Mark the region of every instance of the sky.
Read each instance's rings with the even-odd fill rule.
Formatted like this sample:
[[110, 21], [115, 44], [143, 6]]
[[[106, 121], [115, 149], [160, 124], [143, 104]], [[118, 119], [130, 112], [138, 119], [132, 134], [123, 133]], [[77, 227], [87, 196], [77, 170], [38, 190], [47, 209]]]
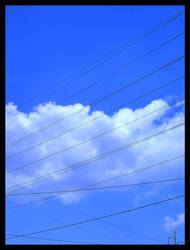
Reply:
[[[6, 6], [6, 232], [7, 236], [6, 244], [168, 244], [168, 237], [172, 237], [175, 229], [177, 234], [177, 241], [185, 242], [184, 235], [184, 197], [141, 209], [70, 227], [33, 234], [39, 231], [58, 227], [139, 207], [184, 194], [184, 108], [184, 14], [183, 14], [159, 28], [158, 24], [164, 22], [180, 11], [184, 11], [184, 6]], [[78, 189], [86, 186], [99, 187], [125, 185], [140, 184], [126, 187], [89, 190], [65, 193], [43, 194], [38, 193]], [[141, 183], [172, 179], [181, 178], [180, 180], [140, 185]], [[29, 237], [14, 237], [25, 234]], [[31, 196], [25, 193], [36, 193]]]

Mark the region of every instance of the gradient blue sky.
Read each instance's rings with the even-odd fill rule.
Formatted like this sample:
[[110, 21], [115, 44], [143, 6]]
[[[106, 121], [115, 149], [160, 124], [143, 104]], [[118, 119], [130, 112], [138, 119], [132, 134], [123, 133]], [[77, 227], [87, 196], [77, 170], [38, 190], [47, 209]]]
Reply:
[[[6, 6], [6, 104], [11, 102], [17, 105], [19, 111], [26, 113], [31, 112], [35, 106], [52, 101], [59, 105], [68, 105], [80, 103], [84, 106], [120, 87], [127, 83], [132, 81], [179, 57], [184, 55], [184, 35], [143, 59], [135, 63], [119, 73], [101, 82], [95, 87], [71, 99], [68, 97], [93, 82], [100, 79], [123, 65], [184, 31], [184, 15], [183, 15], [117, 56], [83, 77], [79, 77], [63, 88], [64, 81], [71, 78], [72, 74], [78, 72], [82, 69], [116, 48], [185, 8], [181, 6]], [[6, 232], [20, 234], [39, 230], [87, 219], [87, 217], [74, 212], [59, 200], [52, 199], [56, 202], [45, 202], [7, 211], [6, 216]], [[94, 216], [98, 216], [157, 201], [169, 197], [182, 194], [184, 190], [183, 182], [169, 184], [162, 184], [167, 188], [161, 189], [161, 193], [154, 197], [150, 197], [135, 204], [134, 200], [146, 187], [131, 188], [131, 192], [114, 192], [98, 191], [88, 198], [69, 205], [73, 208]], [[132, 231], [147, 235], [167, 243], [167, 238], [172, 235], [172, 231], [167, 233], [163, 228], [163, 218], [169, 216], [176, 219], [176, 215], [184, 212], [184, 200], [180, 199], [153, 207], [110, 218], [106, 221], [126, 228]], [[152, 244], [157, 242], [114, 227], [109, 226], [100, 222], [93, 222], [71, 228], [35, 235], [41, 237], [79, 241], [84, 241], [88, 243], [143, 244]], [[91, 111], [100, 110], [104, 112], [108, 111], [113, 107], [123, 103], [128, 99], [132, 99], [144, 93], [184, 74], [184, 60], [183, 60], [132, 87], [92, 107]], [[176, 100], [184, 96], [184, 78], [163, 89], [128, 106], [134, 110], [145, 106], [155, 99], [162, 99], [166, 101]], [[19, 243], [24, 244], [55, 244], [55, 242], [32, 239], [21, 238], [7, 241], [7, 244]], [[178, 240], [184, 241], [184, 225], [176, 227]], [[7, 197], [7, 208], [13, 206], [17, 200]], [[52, 94], [44, 94], [56, 86], [60, 86], [59, 90]], [[183, 164], [178, 172], [181, 178], [183, 174]], [[175, 115], [176, 109], [167, 115], [170, 116]], [[117, 184], [117, 182], [110, 183], [109, 185]], [[14, 139], [20, 137], [15, 134]], [[147, 176], [144, 172], [144, 181]], [[158, 179], [164, 177], [160, 175]]]

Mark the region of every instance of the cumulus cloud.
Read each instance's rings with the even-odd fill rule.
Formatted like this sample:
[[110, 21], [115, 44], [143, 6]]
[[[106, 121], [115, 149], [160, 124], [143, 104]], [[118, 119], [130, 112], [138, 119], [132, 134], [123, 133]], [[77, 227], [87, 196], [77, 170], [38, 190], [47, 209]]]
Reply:
[[[15, 168], [80, 143], [80, 142], [143, 116], [167, 105], [167, 108], [122, 127], [93, 140], [87, 142], [64, 152], [17, 171], [7, 174], [7, 188], [34, 178], [48, 174], [58, 170], [99, 155], [116, 148], [176, 125], [184, 121], [184, 112], [180, 110], [173, 113], [171, 108], [166, 101], [161, 99], [153, 101], [144, 107], [134, 110], [130, 108], [124, 108], [119, 110], [110, 116], [106, 115], [103, 111], [98, 111], [90, 112], [90, 107], [78, 103], [74, 105], [62, 106], [54, 103], [40, 104], [31, 112], [27, 114], [18, 110], [16, 105], [9, 103], [6, 107], [6, 140], [7, 144], [55, 121], [60, 120], [55, 126], [51, 126], [29, 137], [27, 137], [19, 143], [13, 146], [7, 147], [7, 156], [11, 155], [44, 141], [54, 136], [61, 135], [55, 139], [41, 145], [7, 160], [6, 163], [7, 170]], [[184, 153], [184, 127], [179, 127], [167, 133], [156, 137], [98, 161], [92, 163], [88, 165], [60, 175], [54, 176], [47, 181], [36, 184], [28, 188], [37, 191], [46, 190], [46, 191], [77, 188], [131, 171], [171, 158]], [[183, 158], [177, 162], [168, 163], [167, 166], [161, 166], [153, 169], [126, 179], [132, 182], [159, 177], [171, 176], [171, 168], [173, 177], [183, 173]], [[56, 196], [67, 203], [77, 202], [91, 194], [79, 192], [65, 195]], [[61, 134], [65, 131], [100, 116], [102, 117], [69, 133]], [[69, 115], [83, 109], [83, 111], [74, 116]], [[14, 116], [8, 115], [14, 112]]]
[[174, 219], [174, 217], [166, 216], [164, 219], [164, 229], [168, 232], [169, 232], [175, 229], [180, 226], [184, 225], [185, 216], [184, 213], [179, 213], [179, 215], [178, 213]]

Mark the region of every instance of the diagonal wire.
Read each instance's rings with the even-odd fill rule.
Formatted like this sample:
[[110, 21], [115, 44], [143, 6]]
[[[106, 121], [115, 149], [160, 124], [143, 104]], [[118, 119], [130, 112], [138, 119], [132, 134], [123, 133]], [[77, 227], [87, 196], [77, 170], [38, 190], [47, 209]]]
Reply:
[[[116, 70], [108, 74], [95, 82], [88, 85], [88, 86], [83, 88], [77, 92], [66, 98], [65, 101], [69, 100], [83, 93], [91, 88], [96, 86], [99, 83], [110, 77], [111, 77], [116, 74], [125, 69], [129, 66], [137, 62], [137, 61], [142, 59], [151, 54], [157, 50], [173, 41], [178, 38], [185, 34], [182, 32], [163, 43], [156, 47], [150, 50], [144, 54], [134, 59], [128, 63], [122, 66]], [[41, 112], [41, 114], [45, 113], [50, 110], [54, 109], [54, 107], [50, 108], [48, 108], [45, 110]]]
[[[146, 37], [150, 35], [154, 32], [163, 27], [177, 18], [184, 14], [184, 11], [181, 11], [172, 16], [168, 19], [162, 22], [157, 25], [153, 26], [152, 28], [133, 39], [129, 42], [125, 43], [118, 48], [110, 52], [104, 56], [102, 57], [94, 63], [87, 67], [83, 69], [78, 73], [80, 74], [81, 72], [81, 76], [83, 76], [96, 68], [100, 65], [111, 59], [116, 55], [122, 52], [133, 45], [142, 40]], [[77, 73], [75, 78], [68, 81], [62, 86], [61, 87], [63, 87], [67, 85], [71, 82], [77, 78], [78, 78]], [[59, 87], [54, 88], [50, 93], [56, 92], [60, 87]], [[29, 105], [28, 104], [24, 106], [24, 107]], [[36, 99], [36, 96], [35, 98], [32, 99]], [[13, 114], [14, 116], [14, 111]], [[102, 60], [103, 58], [103, 62]], [[89, 66], [89, 70], [88, 68]]]
[[[128, 84], [126, 84], [123, 86], [114, 91], [113, 91], [88, 105], [93, 106], [103, 101], [120, 92], [123, 91], [128, 88], [151, 76], [160, 71], [163, 70], [176, 63], [185, 58], [183, 57], [185, 56], [181, 56], [177, 58], [164, 65], [149, 73], [135, 80]], [[47, 129], [47, 128], [56, 124], [60, 122], [69, 117], [72, 117], [84, 111], [85, 109], [86, 108], [82, 108], [77, 111], [72, 113], [65, 117], [55, 121], [33, 132], [18, 139], [8, 144], [7, 143], [7, 147], [18, 144], [19, 142], [28, 137], [37, 133], [42, 130]]]
[[93, 70], [98, 66], [99, 66], [105, 62], [109, 60], [114, 56], [122, 52], [126, 49], [126, 45], [128, 47], [129, 45], [129, 47], [135, 43], [133, 42], [138, 43], [137, 42], [140, 40], [144, 39], [146, 36], [151, 34], [160, 28], [164, 26], [174, 20], [178, 17], [182, 15], [185, 12], [183, 11], [182, 11], [178, 13], [168, 20], [169, 21], [163, 22], [153, 27], [149, 30], [146, 32], [145, 32], [139, 36], [139, 38], [135, 38], [134, 40], [136, 39], [136, 41], [132, 41], [126, 44], [125, 44], [119, 48], [119, 51], [114, 52], [114, 53], [106, 58], [101, 62], [98, 63], [90, 69], [84, 73], [83, 74], [89, 73], [89, 72]]
[[[101, 114], [101, 115], [94, 118], [86, 122], [82, 123], [75, 127], [71, 129], [65, 131], [55, 136], [49, 138], [41, 142], [23, 150], [12, 154], [7, 156], [7, 160], [11, 158], [16, 156], [33, 149], [36, 147], [37, 147], [52, 140], [59, 138], [64, 135], [77, 129], [89, 124], [90, 123], [102, 117], [104, 117], [104, 114]], [[162, 85], [157, 88], [153, 89], [152, 90], [145, 93], [146, 94], [141, 95], [134, 99], [126, 103], [119, 106], [119, 107], [123, 106], [122, 107], [128, 104], [134, 103], [135, 102], [146, 96], [147, 96], [163, 88], [168, 86], [173, 83], [174, 83], [179, 80], [185, 77], [183, 75], [179, 77]], [[113, 109], [112, 108], [111, 110], [105, 113], [106, 114], [112, 113], [113, 111]], [[117, 106], [114, 110], [118, 109], [118, 107]], [[170, 105], [172, 105], [171, 103]]]
[[[106, 224], [115, 228], [118, 228], [123, 231], [127, 231], [128, 232], [144, 238], [151, 239], [151, 240], [156, 242], [160, 242], [163, 243], [160, 240], [155, 238], [148, 235], [144, 235], [144, 234], [138, 232], [132, 231], [129, 229], [125, 227], [122, 227], [118, 225], [108, 222], [104, 220], [99, 220], [103, 223]], [[180, 180], [185, 178], [174, 178], [176, 179], [172, 179], [156, 181], [144, 183], [135, 184], [131, 184], [131, 186], [134, 185], [149, 184], [153, 183], [152, 184], [160, 182], [173, 181], [175, 181]], [[93, 216], [88, 214], [72, 208], [73, 207], [71, 207], [67, 205], [66, 208], [73, 211], [83, 215], [89, 217], [93, 218]], [[118, 186], [113, 186], [116, 187], [120, 187], [129, 186], [127, 185], [122, 185]], [[51, 203], [55, 205], [55, 202], [53, 202]], [[89, 190], [94, 190], [92, 189], [86, 189]], [[30, 190], [29, 188], [28, 190]]]
[[[37, 238], [39, 237], [35, 237], [33, 238]], [[27, 236], [26, 235], [26, 237], [27, 237]]]
[[[89, 243], [82, 241], [73, 241], [60, 239], [48, 238], [41, 237], [31, 236], [26, 236], [23, 238], [28, 238], [42, 240], [48, 241], [63, 242], [67, 243], [82, 244], [89, 244]], [[6, 233], [7, 235], [14, 236], [18, 234], [13, 233], [15, 234]]]
[[178, 199], [184, 197], [184, 194], [180, 195], [168, 198], [168, 199], [161, 200], [153, 203], [151, 203], [141, 206], [130, 209], [128, 209], [113, 213], [91, 219], [86, 220], [73, 223], [55, 227], [42, 230], [28, 233], [24, 234], [17, 235], [9, 237], [8, 239], [10, 239], [22, 237], [34, 235], [41, 233], [43, 233], [51, 231], [59, 230], [83, 224], [107, 218], [120, 215], [123, 214], [135, 211], [149, 207], [150, 207], [163, 203], [173, 200]]
[[[73, 170], [80, 167], [88, 165], [91, 163], [109, 156], [116, 153], [120, 152], [136, 145], [150, 139], [160, 135], [168, 132], [179, 127], [184, 125], [184, 123], [181, 123], [177, 125], [161, 131], [150, 136], [137, 140], [136, 141], [117, 148], [110, 151], [108, 151], [95, 157], [89, 158], [91, 159], [85, 160], [80, 162], [58, 170], [54, 171], [51, 173], [35, 178], [30, 181], [24, 182], [20, 184], [18, 184], [8, 188], [9, 189], [10, 189], [21, 186], [22, 189], [22, 185], [27, 186], [33, 185], [34, 183], [38, 183], [44, 181], [48, 179], [56, 176]], [[17, 188], [10, 191], [11, 192], [19, 189]]]
[[[151, 166], [146, 167], [142, 169], [139, 169], [135, 171], [129, 172], [126, 174], [120, 175], [122, 176], [117, 176], [113, 178], [102, 181], [98, 183], [92, 184], [85, 187], [87, 187], [96, 185], [102, 183], [104, 183], [111, 180], [117, 179], [123, 177], [127, 175], [133, 174], [137, 172], [143, 171], [149, 168], [157, 166], [161, 164], [167, 163], [173, 160], [179, 159], [179, 158], [184, 156], [179, 156], [172, 159], [167, 160], [163, 162], [155, 164]], [[100, 221], [105, 224], [109, 224], [108, 225], [113, 227], [118, 228], [123, 231], [127, 231], [128, 232], [139, 236], [145, 238], [151, 239], [152, 241], [164, 243], [160, 241], [160, 240], [150, 236], [142, 234], [143, 233], [136, 232], [129, 229], [125, 227], [122, 227], [118, 225], [108, 222], [102, 219]], [[50, 199], [55, 197], [51, 196], [50, 197], [41, 199], [36, 201], [31, 202], [18, 205], [19, 206], [11, 207], [14, 208], [24, 206], [30, 204], [35, 203], [40, 201]], [[78, 210], [74, 209], [69, 206], [66, 206], [68, 209], [83, 215], [93, 217], [90, 215], [85, 213]], [[84, 190], [84, 188], [80, 189], [77, 191]], [[76, 188], [75, 190], [72, 191], [76, 191]], [[51, 203], [55, 204], [54, 202]]]
[[119, 188], [123, 188], [135, 186], [151, 184], [162, 183], [166, 183], [175, 181], [184, 180], [183, 176], [178, 178], [167, 179], [152, 181], [144, 182], [140, 183], [136, 183], [121, 185], [106, 186], [102, 187], [91, 188], [87, 188], [71, 190], [63, 190], [53, 191], [39, 192], [21, 193], [8, 193], [7, 196], [19, 196], [36, 195], [49, 194], [66, 193], [82, 191], [88, 191], [101, 190], [108, 189]]
[[[134, 234], [141, 237], [148, 239], [150, 239], [155, 242], [159, 242], [163, 243], [160, 240], [155, 238], [148, 235], [143, 234], [138, 232], [133, 231], [125, 227], [122, 227], [118, 225], [106, 221], [102, 219], [102, 220], [99, 221], [101, 222], [115, 228], [117, 228], [123, 231], [127, 231], [129, 233]], [[65, 205], [66, 208], [77, 213], [87, 217], [94, 218], [92, 215], [88, 214], [77, 209], [75, 209], [67, 205]], [[54, 202], [52, 202], [53, 205], [57, 204]], [[99, 236], [100, 236], [99, 234], [95, 233], [96, 234]], [[28, 190], [30, 190], [29, 188]], [[111, 240], [113, 240], [112, 238]]]
[[[124, 177], [141, 172], [158, 166], [165, 164], [170, 162], [184, 157], [184, 155], [180, 155], [166, 160], [164, 160], [164, 161], [149, 165], [150, 166], [146, 166], [146, 167], [131, 171], [127, 171], [127, 172], [121, 175], [117, 175], [117, 176], [111, 178], [105, 179], [101, 181], [91, 184], [78, 188], [76, 188], [69, 191], [74, 191], [74, 192], [82, 190], [86, 188], [87, 188], [101, 184], [112, 181], [117, 180]], [[44, 198], [36, 200], [35, 200], [31, 202], [21, 204], [17, 206], [12, 207], [9, 209], [8, 210], [15, 208], [24, 206], [43, 201], [44, 200], [48, 200], [54, 198], [54, 196], [49, 196]], [[22, 187], [25, 188], [27, 187]], [[10, 194], [9, 192], [8, 194]]]
[[[60, 217], [59, 219], [51, 214], [51, 217], [48, 213], [48, 216], [45, 215], [43, 211], [43, 213], [39, 213], [39, 211], [34, 210], [30, 207], [26, 208], [28, 212], [28, 209], [35, 213], [40, 215], [46, 218], [47, 220], [47, 217], [55, 221], [61, 222], [60, 221]], [[95, 235], [102, 238], [102, 237], [105, 238], [105, 235], [103, 235], [98, 232], [91, 232], [88, 230], [83, 229], [83, 231], [86, 231], [88, 233], [93, 233], [93, 235]], [[80, 214], [84, 214], [83, 213], [70, 207], [69, 205], [64, 205], [64, 207]], [[110, 239], [113, 240], [110, 236], [109, 238], [106, 234], [106, 238], [110, 241]], [[54, 204], [55, 206], [55, 202], [51, 202]]]
[[[39, 159], [28, 163], [20, 166], [18, 167], [7, 171], [7, 173], [10, 173], [18, 170], [32, 165], [37, 163], [42, 160], [45, 160], [52, 157], [56, 155], [64, 152], [68, 150], [72, 149], [88, 142], [101, 137], [105, 135], [113, 132], [116, 131], [116, 130], [128, 125], [139, 120], [143, 119], [148, 116], [163, 110], [168, 108], [168, 105], [164, 105], [162, 108], [155, 110], [154, 111], [137, 118], [131, 121], [127, 122], [112, 129], [106, 131], [102, 133], [95, 136], [89, 138], [79, 143], [63, 149], [47, 156], [43, 157]], [[173, 102], [170, 104], [171, 106], [176, 104], [185, 99], [183, 98], [177, 101]]]

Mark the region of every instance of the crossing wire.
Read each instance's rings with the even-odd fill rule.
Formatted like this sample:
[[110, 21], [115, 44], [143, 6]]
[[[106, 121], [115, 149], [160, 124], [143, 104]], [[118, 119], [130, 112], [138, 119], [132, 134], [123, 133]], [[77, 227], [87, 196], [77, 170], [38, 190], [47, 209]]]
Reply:
[[[44, 214], [44, 210], [43, 213], [40, 213], [37, 209], [37, 211], [35, 210], [30, 207], [24, 207], [28, 213], [28, 210], [30, 210], [35, 213], [46, 218], [46, 222], [47, 221], [47, 217], [55, 221], [58, 221], [60, 224], [60, 222], [62, 219], [61, 217], [61, 219], [57, 217], [56, 218], [54, 214], [53, 217], [51, 213], [51, 215]], [[100, 234], [100, 233], [93, 230], [93, 231], [86, 229], [82, 229], [83, 232], [84, 230], [84, 232], [89, 234], [90, 233], [94, 235], [95, 236], [96, 236], [100, 237], [104, 239], [105, 237], [105, 235]], [[84, 213], [78, 210], [72, 208], [68, 205], [63, 204], [65, 205], [63, 206], [70, 210], [75, 212], [76, 213], [84, 215]], [[106, 236], [107, 240], [111, 241], [112, 243], [113, 239], [114, 238], [112, 238], [107, 235]], [[56, 203], [56, 201], [53, 201], [52, 204], [55, 205]], [[6, 209], [6, 211], [10, 210], [11, 209]], [[26, 189], [29, 190], [31, 189]], [[17, 202], [16, 204], [18, 204]]]
[[[89, 243], [82, 241], [70, 241], [69, 239], [69, 241], [61, 239], [46, 238], [41, 237], [29, 236], [24, 236], [24, 238], [28, 238], [40, 240], [50, 241], [61, 242], [69, 243], [80, 244], [89, 244]], [[18, 234], [13, 233], [15, 234], [6, 233], [6, 235], [14, 236]]]
[[[144, 238], [149, 239], [155, 242], [157, 242], [164, 243], [158, 239], [155, 238], [148, 235], [144, 235], [144, 234], [133, 231], [125, 227], [120, 226], [106, 221], [104, 220], [99, 220], [103, 223], [106, 224], [115, 228], [117, 228], [123, 231], [125, 231], [129, 233], [131, 233]], [[75, 209], [74, 209], [67, 205], [66, 208], [68, 208], [68, 209], [78, 213], [89, 217], [94, 217], [90, 215]], [[182, 179], [184, 178], [178, 178], [174, 179], [170, 179], [167, 181], [173, 181]], [[55, 239], [38, 238], [41, 239], [53, 241]], [[162, 180], [160, 181], [153, 182], [151, 183], [163, 182]], [[131, 184], [134, 185], [140, 185], [141, 183], [139, 184]], [[55, 204], [55, 202], [51, 202], [54, 204]], [[143, 183], [141, 184], [145, 184], [147, 183]], [[58, 241], [60, 240], [56, 240], [54, 241]], [[115, 186], [118, 187], [120, 186]], [[68, 241], [63, 241], [66, 242]], [[71, 240], [70, 242], [72, 243]], [[80, 243], [79, 241], [78, 243]]]
[[[157, 242], [164, 243], [158, 239], [155, 238], [148, 235], [143, 234], [138, 232], [133, 231], [125, 227], [122, 227], [118, 225], [108, 222], [104, 220], [99, 220], [103, 223], [113, 227], [116, 228], [121, 229], [119, 230], [125, 231], [129, 233], [135, 234], [136, 235], [147, 239], [151, 239], [152, 241]], [[88, 214], [72, 208], [71, 207], [67, 205], [66, 208], [73, 211], [88, 217], [93, 217], [93, 216]], [[54, 204], [55, 206], [55, 202], [51, 202]], [[31, 190], [27, 188], [29, 191]], [[172, 181], [171, 178], [170, 180]], [[154, 181], [153, 183], [155, 183]], [[30, 207], [29, 209], [31, 209]], [[176, 179], [177, 181], [177, 178]]]
[[159, 180], [146, 182], [136, 183], [121, 185], [106, 186], [102, 187], [90, 188], [79, 189], [71, 190], [65, 190], [53, 191], [39, 192], [21, 193], [12, 193], [6, 195], [10, 196], [19, 196], [36, 195], [50, 194], [65, 193], [69, 193], [81, 191], [88, 191], [101, 190], [108, 189], [119, 188], [123, 188], [135, 186], [151, 184], [162, 183], [166, 183], [175, 181], [184, 180], [184, 178], [180, 177], [179, 178], [175, 178], [169, 179]]
[[[166, 161], [159, 162], [155, 164], [150, 165], [146, 167], [131, 171], [129, 171], [121, 175], [116, 176], [111, 178], [106, 179], [95, 183], [84, 186], [76, 189], [77, 188], [70, 190], [75, 192], [78, 191], [82, 190], [86, 188], [87, 188], [101, 184], [112, 181], [117, 180], [124, 177], [134, 174], [150, 169], [176, 160], [184, 157], [184, 155], [180, 155], [173, 158], [165, 160]], [[54, 196], [50, 196], [30, 202], [19, 204], [21, 205], [11, 207], [9, 210], [14, 208], [21, 207], [32, 204], [43, 201], [44, 200], [48, 200], [54, 198]], [[27, 187], [23, 187], [21, 188], [25, 188]], [[8, 194], [10, 194], [9, 192]]]
[[126, 149], [138, 144], [155, 137], [177, 128], [185, 124], [183, 123], [182, 123], [175, 126], [168, 128], [170, 129], [163, 130], [160, 132], [136, 141], [125, 145], [115, 149], [106, 152], [95, 157], [93, 157], [87, 160], [71, 165], [68, 167], [60, 169], [39, 177], [33, 178], [32, 180], [24, 182], [20, 184], [17, 184], [13, 186], [8, 188], [9, 189], [15, 188], [17, 189], [9, 191], [12, 192], [17, 190], [21, 188], [17, 188], [15, 187], [17, 187], [28, 186], [41, 182], [42, 182], [58, 175], [66, 173], [75, 169], [79, 168], [83, 166], [89, 165], [91, 163], [109, 156], [116, 153], [120, 152]]
[[[49, 214], [46, 216], [43, 211], [43, 213], [39, 213], [39, 211], [34, 210], [30, 207], [28, 207], [27, 209], [26, 207], [27, 213], [29, 209], [30, 210], [35, 213], [40, 215], [46, 218], [46, 221], [48, 216], [48, 220], [50, 218], [54, 220], [55, 222], [55, 220], [60, 222], [60, 217], [58, 220], [58, 218], [54, 216], [52, 218], [52, 213], [50, 216]], [[89, 230], [83, 229], [82, 231], [89, 233], [92, 233], [94, 235], [103, 238], [101, 237], [105, 238], [106, 237], [98, 232], [90, 232]], [[72, 208], [68, 205], [63, 204], [65, 205], [63, 206], [70, 210], [75, 212], [75, 213], [77, 212], [78, 214], [82, 214], [84, 215], [84, 213], [82, 213], [82, 212]], [[110, 237], [107, 237], [107, 234], [106, 236], [107, 240], [114, 240]], [[52, 202], [55, 206], [55, 202], [56, 201]], [[158, 239], [157, 241], [159, 241]]]
[[[120, 92], [123, 91], [128, 88], [151, 76], [160, 71], [163, 70], [176, 63], [185, 58], [183, 57], [185, 56], [181, 56], [176, 59], [175, 59], [164, 65], [149, 73], [135, 80], [128, 84], [126, 84], [123, 86], [114, 91], [113, 91], [88, 105], [93, 106], [103, 101]], [[86, 108], [82, 108], [77, 111], [70, 114], [69, 115], [45, 126], [40, 129], [37, 130], [16, 140], [15, 141], [8, 144], [7, 143], [7, 147], [12, 145], [16, 145], [17, 144], [24, 139], [39, 132], [40, 131], [45, 129], [62, 121], [66, 118], [75, 116], [76, 115], [84, 111], [85, 109]]]
[[[157, 242], [163, 243], [163, 242], [156, 238], [152, 237], [148, 235], [143, 234], [138, 232], [133, 231], [125, 227], [122, 227], [118, 225], [108, 222], [104, 220], [100, 220], [100, 222], [101, 222], [115, 228], [117, 228], [123, 231], [125, 231], [129, 233], [134, 234], [141, 237], [152, 240], [152, 241]], [[83, 212], [77, 209], [75, 209], [67, 205], [65, 205], [63, 206], [70, 210], [75, 212], [76, 213], [80, 214], [84, 216], [93, 218], [93, 216], [89, 214], [88, 214], [85, 212]], [[53, 202], [52, 203], [52, 204], [56, 205], [55, 201]], [[96, 234], [99, 236], [101, 236], [97, 234], [98, 233], [93, 233]], [[26, 188], [29, 190], [31, 189]], [[30, 206], [29, 209], [31, 209]], [[113, 240], [112, 237], [111, 240]]]
[[[116, 55], [124, 51], [131, 46], [142, 40], [156, 31], [162, 27], [163, 27], [177, 18], [184, 14], [184, 11], [179, 11], [181, 12], [177, 12], [176, 14], [172, 16], [168, 19], [152, 27], [152, 28], [145, 32], [133, 39], [131, 41], [124, 44], [118, 48], [110, 52], [95, 62], [95, 65], [89, 65], [90, 69], [82, 69], [81, 72], [82, 70], [81, 76], [83, 76], [96, 68], [100, 65], [111, 59]], [[73, 79], [69, 80], [71, 81], [66, 81], [66, 85], [65, 83], [61, 88], [69, 84]], [[52, 92], [52, 89], [50, 93], [56, 92], [56, 91], [61, 87], [56, 87]], [[74, 79], [78, 78], [78, 73]], [[101, 62], [102, 58], [104, 60]], [[27, 106], [29, 105], [25, 105], [25, 107]], [[36, 96], [35, 98], [32, 99], [36, 99]], [[118, 50], [120, 51], [117, 51]]]
[[49, 232], [52, 231], [59, 230], [83, 224], [99, 220], [115, 216], [131, 212], [135, 211], [149, 207], [150, 207], [163, 203], [177, 199], [184, 197], [184, 194], [176, 196], [174, 196], [167, 199], [162, 200], [152, 203], [151, 203], [141, 206], [130, 209], [128, 209], [113, 213], [91, 219], [81, 221], [70, 224], [68, 224], [60, 226], [50, 228], [33, 232], [28, 233], [24, 234], [17, 235], [9, 237], [8, 239], [10, 239], [22, 237], [34, 235], [41, 233]]
[[[64, 135], [77, 129], [89, 124], [90, 123], [102, 117], [104, 117], [104, 114], [101, 115], [94, 118], [89, 121], [83, 123], [71, 129], [65, 131], [55, 136], [49, 138], [43, 141], [28, 148], [24, 149], [20, 151], [7, 156], [7, 160], [12, 158], [23, 153], [33, 149], [50, 141], [59, 138]], [[162, 85], [161, 84], [158, 88], [152, 89], [152, 90], [145, 93], [146, 94], [141, 95], [134, 99], [126, 103], [119, 106], [119, 107], [123, 106], [122, 107], [135, 102], [146, 96], [147, 96], [159, 90], [168, 86], [173, 83], [174, 83], [179, 80], [185, 77], [183, 75], [179, 77]], [[105, 113], [106, 114], [112, 113], [114, 109], [115, 110], [119, 108], [117, 107], [113, 109], [112, 110]], [[171, 103], [170, 105], [172, 105]]]
[[[137, 140], [136, 141], [117, 148], [110, 151], [108, 151], [95, 157], [93, 157], [87, 160], [82, 161], [78, 163], [71, 165], [68, 167], [60, 169], [46, 175], [41, 176], [36, 178], [34, 178], [30, 181], [27, 181], [20, 184], [17, 184], [13, 186], [8, 188], [9, 189], [10, 189], [21, 186], [27, 184], [27, 186], [33, 185], [34, 183], [38, 183], [44, 181], [48, 179], [56, 176], [73, 170], [79, 168], [83, 166], [89, 165], [90, 163], [95, 162], [98, 160], [105, 158], [113, 154], [120, 152], [136, 145], [150, 139], [160, 135], [168, 132], [179, 127], [184, 125], [184, 123], [181, 123], [177, 125], [161, 131], [150, 136]], [[19, 189], [21, 188], [17, 188], [11, 191], [11, 192]]]
[[[129, 66], [141, 59], [142, 59], [149, 55], [157, 50], [173, 41], [178, 38], [185, 34], [182, 32], [175, 36], [158, 46], [152, 49], [143, 55], [138, 57], [134, 59], [128, 63], [124, 65], [115, 71], [114, 71], [100, 79], [94, 83], [89, 84], [87, 87], [83, 88], [74, 94], [65, 99], [66, 100], [71, 99], [76, 96], [81, 95], [79, 94], [83, 93], [91, 88], [96, 86], [97, 84], [114, 75], [125, 69]], [[53, 108], [48, 108], [45, 110], [40, 113], [43, 114], [48, 111], [52, 110], [56, 107], [51, 107]]]
[[[157, 242], [164, 243], [158, 239], [155, 238], [148, 235], [143, 234], [138, 232], [133, 231], [125, 227], [120, 226], [106, 221], [104, 220], [100, 220], [100, 222], [101, 222], [108, 225], [113, 227], [116, 228], [121, 229], [119, 230], [125, 231], [129, 233], [134, 234], [141, 237], [148, 239], [150, 239], [155, 242]], [[70, 210], [85, 216], [93, 218], [93, 216], [86, 213], [79, 211], [81, 210], [74, 209], [67, 205], [64, 205], [66, 208]], [[54, 204], [55, 206], [55, 202], [51, 202]], [[98, 233], [97, 235], [99, 236]], [[30, 190], [29, 188], [28, 190]]]
[[[121, 230], [123, 230], [133, 234], [135, 234], [142, 237], [150, 239], [157, 242], [161, 242], [162, 243], [161, 241], [152, 237], [136, 232], [130, 230], [125, 227], [123, 227], [116, 225], [112, 223], [107, 222], [104, 220], [100, 220], [100, 221], [113, 227], [118, 228]], [[69, 207], [70, 210], [73, 210], [78, 213], [82, 214], [86, 216], [90, 216], [85, 213], [80, 211], [79, 211], [75, 209], [72, 209]], [[26, 203], [24, 204], [25, 206], [26, 204]], [[92, 217], [91, 214], [90, 217]], [[94, 184], [90, 185], [91, 186]], [[43, 200], [42, 198], [41, 200]], [[23, 206], [23, 204], [21, 205]]]
[[[113, 132], [119, 129], [132, 123], [145, 118], [146, 117], [163, 110], [168, 108], [168, 105], [164, 105], [164, 106], [160, 108], [135, 119], [131, 121], [127, 122], [112, 129], [106, 131], [102, 133], [95, 136], [89, 138], [79, 143], [66, 148], [49, 155], [34, 161], [28, 163], [20, 166], [18, 167], [7, 171], [7, 173], [10, 173], [18, 170], [32, 165], [39, 162], [40, 161], [49, 158], [53, 157], [53, 156], [64, 152], [70, 150], [74, 148], [82, 145], [88, 142], [101, 137], [105, 135]], [[179, 100], [174, 102], [170, 103], [170, 106], [175, 105], [185, 99], [183, 98]]]

